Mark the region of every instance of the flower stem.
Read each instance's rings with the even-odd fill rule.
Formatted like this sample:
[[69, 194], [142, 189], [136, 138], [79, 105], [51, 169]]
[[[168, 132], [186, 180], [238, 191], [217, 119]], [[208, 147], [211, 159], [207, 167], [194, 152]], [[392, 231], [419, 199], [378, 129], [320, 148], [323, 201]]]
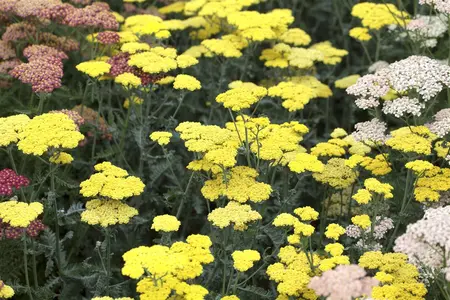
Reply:
[[24, 271], [27, 289], [27, 292], [30, 300], [33, 300], [33, 296], [31, 290], [28, 272], [28, 268], [27, 253], [28, 252], [27, 245], [27, 241], [26, 236], [24, 233], [23, 240], [23, 251], [24, 267]]
[[53, 200], [53, 204], [55, 217], [55, 237], [56, 235], [55, 242], [56, 240], [55, 245], [57, 267], [60, 274], [61, 275], [62, 274], [61, 265], [61, 259], [60, 242], [59, 221], [56, 192], [55, 185], [55, 179], [54, 170], [52, 170], [52, 164], [50, 168], [51, 176], [50, 174], [51, 187], [49, 195], [49, 198]]

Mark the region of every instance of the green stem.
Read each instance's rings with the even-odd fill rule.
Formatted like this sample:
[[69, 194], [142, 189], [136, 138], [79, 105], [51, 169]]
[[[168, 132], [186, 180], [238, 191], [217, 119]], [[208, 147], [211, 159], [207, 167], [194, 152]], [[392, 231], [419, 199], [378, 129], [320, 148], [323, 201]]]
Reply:
[[26, 279], [27, 292], [30, 300], [33, 300], [33, 296], [31, 290], [31, 289], [28, 272], [27, 251], [28, 253], [27, 246], [27, 241], [26, 236], [24, 233], [23, 240], [23, 253], [24, 265], [25, 281]]
[[111, 278], [111, 235], [108, 227], [105, 230], [105, 234], [106, 252], [106, 273], [108, 285], [109, 287], [109, 283]]
[[192, 172], [185, 190], [183, 194], [182, 199], [179, 206], [177, 212], [176, 217], [178, 220], [181, 215], [183, 208], [187, 193], [189, 190], [192, 180], [194, 176], [194, 172]]
[[34, 285], [35, 289], [37, 289], [39, 285], [38, 281], [37, 270], [36, 252], [35, 244], [33, 239], [31, 239], [32, 245], [32, 251], [33, 251], [32, 255], [33, 267], [33, 277]]
[[183, 92], [180, 96], [178, 100], [178, 102], [179, 102], [177, 107], [175, 111], [172, 116], [172, 118], [176, 118], [175, 117], [177, 114], [182, 105], [183, 101], [185, 97], [185, 93]]
[[[57, 205], [57, 201], [55, 185], [55, 176], [53, 170], [51, 170], [51, 177], [50, 175], [51, 187], [50, 192], [51, 196], [49, 196], [49, 198], [53, 197], [54, 203], [53, 203], [55, 218], [55, 246], [57, 267], [60, 274], [61, 275], [62, 274], [61, 263], [60, 239], [59, 222], [58, 210]], [[53, 165], [51, 165], [51, 169]]]

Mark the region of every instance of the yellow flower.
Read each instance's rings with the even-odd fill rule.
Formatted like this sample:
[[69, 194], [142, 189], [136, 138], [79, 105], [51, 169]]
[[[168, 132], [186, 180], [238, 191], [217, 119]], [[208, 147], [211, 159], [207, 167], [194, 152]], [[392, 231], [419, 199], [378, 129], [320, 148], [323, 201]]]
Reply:
[[431, 201], [432, 202], [438, 201], [440, 198], [440, 194], [437, 192], [429, 188], [425, 187], [419, 187], [421, 186], [417, 187], [414, 190], [415, 199], [419, 202]]
[[290, 161], [288, 166], [291, 171], [298, 173], [302, 173], [306, 171], [317, 172], [319, 173], [324, 171], [324, 164], [320, 161], [318, 160], [316, 156], [310, 154], [304, 153], [300, 153], [296, 155], [294, 160]]
[[64, 152], [60, 152], [53, 154], [49, 159], [49, 160], [51, 163], [60, 164], [69, 164], [73, 161], [73, 157], [69, 154]]
[[115, 77], [115, 82], [120, 84], [127, 88], [132, 87], [137, 87], [141, 85], [142, 83], [141, 79], [135, 75], [131, 73], [125, 72]]
[[121, 47], [121, 51], [124, 52], [126, 52], [132, 54], [142, 51], [146, 51], [150, 50], [150, 45], [146, 43], [138, 42], [127, 42], [129, 43], [124, 43]]
[[257, 203], [268, 199], [272, 191], [271, 186], [265, 183], [256, 181], [256, 177], [258, 176], [258, 172], [252, 168], [244, 166], [238, 166], [231, 169], [229, 174], [225, 174], [221, 173], [215, 174], [215, 178], [206, 181], [201, 191], [205, 198], [211, 201], [217, 200], [220, 196], [224, 196], [231, 200], [237, 201], [243, 203], [250, 201]]
[[371, 221], [369, 216], [365, 214], [363, 215], [358, 215], [351, 218], [352, 223], [364, 229], [369, 228], [367, 227], [371, 226]]
[[86, 61], [88, 62], [83, 62], [77, 65], [76, 69], [90, 76], [91, 77], [98, 77], [107, 73], [109, 73], [111, 66], [111, 65], [105, 62], [101, 61]]
[[242, 204], [232, 201], [222, 208], [216, 208], [208, 215], [208, 219], [213, 225], [223, 229], [224, 228], [233, 224], [235, 230], [240, 231], [247, 229], [248, 223], [263, 219], [262, 217], [258, 212], [251, 209], [250, 205]]
[[253, 267], [254, 263], [260, 260], [262, 258], [261, 257], [258, 251], [252, 250], [245, 250], [241, 251], [235, 251], [232, 253], [233, 263], [234, 267], [237, 271], [244, 272]]
[[16, 143], [19, 138], [19, 134], [23, 128], [30, 120], [29, 116], [22, 114], [18, 114], [20, 115], [16, 115], [4, 118], [0, 118], [0, 146], [5, 147], [12, 143]]
[[[138, 36], [131, 32], [127, 31], [122, 31], [124, 32], [117, 32], [120, 38], [120, 42], [122, 43], [126, 43], [135, 42], [139, 41], [139, 40]], [[124, 20], [123, 16], [122, 19]]]
[[338, 224], [332, 223], [328, 225], [326, 229], [325, 234], [326, 237], [331, 239], [338, 240], [341, 235], [345, 233], [345, 229], [341, 226]]
[[247, 85], [243, 85], [243, 82], [240, 86], [232, 89], [220, 94], [216, 97], [216, 101], [223, 104], [225, 108], [229, 108], [234, 111], [239, 111], [246, 108], [250, 108], [253, 104], [261, 100], [265, 96], [267, 95], [267, 90], [263, 87], [253, 86]]
[[110, 162], [103, 162], [105, 163], [95, 165], [95, 169], [100, 172], [91, 175], [89, 179], [84, 181], [80, 185], [80, 194], [86, 197], [95, 197], [99, 196], [111, 199], [118, 200], [140, 195], [143, 191], [145, 186], [139, 177], [132, 176], [128, 176], [128, 172], [111, 164]]
[[307, 207], [301, 207], [294, 210], [294, 213], [299, 216], [302, 221], [308, 221], [317, 220], [319, 213], [309, 206], [305, 206]]
[[155, 82], [158, 84], [162, 85], [166, 85], [170, 84], [174, 82], [175, 78], [174, 76], [165, 76], [165, 77]]
[[344, 251], [344, 247], [342, 244], [338, 243], [333, 243], [331, 244], [327, 244], [325, 247], [325, 251], [329, 253], [334, 257], [335, 256], [341, 256]]
[[353, 27], [349, 32], [349, 36], [357, 40], [362, 41], [367, 41], [371, 40], [372, 36], [369, 33], [369, 29], [364, 27]]
[[129, 223], [130, 219], [138, 214], [138, 212], [135, 208], [131, 207], [126, 204], [116, 200], [103, 200], [95, 199], [87, 202], [85, 211], [81, 213], [81, 221], [86, 223], [90, 225], [99, 225], [105, 228], [112, 225], [121, 224], [125, 224]]
[[7, 223], [13, 227], [19, 227], [24, 228], [28, 226], [33, 221], [43, 212], [43, 205], [37, 202], [33, 202], [29, 204], [23, 202], [19, 202], [14, 200], [8, 200], [10, 201], [0, 202], [0, 219], [2, 219], [2, 222]]
[[240, 300], [239, 297], [238, 297], [234, 295], [229, 295], [231, 296], [226, 296], [221, 298], [221, 300]]
[[344, 155], [345, 153], [345, 149], [338, 145], [328, 142], [322, 142], [317, 144], [312, 148], [311, 149], [311, 154], [318, 157], [325, 156], [335, 156], [339, 157]]
[[342, 138], [347, 136], [349, 134], [342, 128], [335, 128], [331, 134], [329, 135], [333, 138]]
[[290, 82], [282, 82], [277, 85], [269, 88], [268, 91], [268, 95], [272, 97], [279, 97], [283, 99], [282, 106], [290, 111], [295, 111], [303, 109], [306, 104], [308, 104], [311, 99], [318, 98], [319, 96], [313, 88], [306, 85], [300, 83]]
[[408, 127], [404, 127], [390, 132], [392, 137], [386, 141], [386, 145], [390, 146], [393, 149], [398, 150], [404, 152], [413, 152], [419, 154], [423, 154], [427, 155], [431, 154], [431, 149], [432, 147], [431, 142], [437, 138], [427, 127], [423, 126], [412, 126]]
[[387, 4], [381, 3], [379, 4], [367, 2], [361, 2], [353, 6], [351, 14], [356, 17], [362, 19], [362, 25], [371, 29], [378, 30], [386, 26], [392, 25], [396, 25], [403, 26], [407, 24], [409, 20], [409, 16], [407, 12], [401, 11], [393, 4]]
[[181, 54], [183, 55], [179, 55], [176, 59], [178, 66], [178, 67], [183, 69], [198, 64], [199, 62], [196, 58], [190, 55], [185, 55]]
[[174, 81], [173, 86], [176, 89], [186, 89], [190, 91], [193, 91], [201, 89], [201, 83], [194, 77], [189, 75], [181, 74], [176, 76]]
[[162, 14], [176, 13], [180, 13], [184, 11], [185, 6], [185, 2], [181, 1], [178, 1], [162, 7], [157, 10]]
[[281, 35], [278, 39], [282, 42], [293, 45], [298, 46], [304, 46], [308, 45], [311, 41], [311, 38], [306, 32], [299, 28], [292, 28], [290, 29], [289, 29]]
[[225, 57], [231, 58], [234, 57], [236, 58], [242, 56], [242, 52], [235, 46], [235, 44], [228, 40], [218, 39], [207, 39], [209, 40], [205, 40], [200, 44], [203, 46], [208, 50], [213, 53], [217, 55], [221, 55]]
[[275, 217], [273, 224], [275, 227], [294, 226], [295, 222], [297, 222], [298, 221], [296, 217], [288, 213], [282, 213]]
[[340, 79], [335, 81], [335, 87], [338, 88], [345, 89], [350, 86], [355, 84], [357, 81], [361, 76], [357, 74], [353, 75], [351, 75]]
[[13, 297], [14, 295], [15, 294], [13, 288], [9, 286], [4, 283], [4, 282], [0, 280], [0, 298], [4, 299], [8, 299]]
[[349, 167], [345, 165], [346, 160], [338, 158], [332, 158], [325, 165], [324, 170], [320, 173], [313, 173], [313, 177], [315, 180], [325, 184], [327, 184], [336, 189], [343, 189], [353, 184], [357, 179], [358, 174]]
[[372, 194], [366, 189], [359, 189], [356, 194], [355, 194], [351, 197], [355, 200], [360, 204], [366, 204], [370, 201], [372, 200]]
[[139, 15], [133, 15], [125, 19], [125, 21], [122, 27], [122, 31], [129, 31], [135, 34], [144, 36], [145, 35], [153, 35], [157, 38], [163, 39], [171, 36], [169, 31], [168, 31], [166, 26], [161, 18], [150, 14], [141, 14]]
[[181, 222], [174, 216], [169, 215], [165, 214], [167, 215], [162, 215], [156, 216], [153, 220], [152, 224], [151, 229], [154, 229], [156, 231], [173, 232], [178, 231], [179, 228], [181, 224]]
[[157, 142], [159, 145], [164, 146], [170, 143], [170, 139], [173, 135], [172, 133], [163, 131], [156, 131], [152, 133], [151, 132], [150, 139], [153, 141]]
[[330, 41], [324, 41], [326, 42], [322, 42], [312, 45], [310, 49], [318, 51], [322, 53], [323, 57], [318, 60], [322, 62], [325, 64], [332, 65], [336, 65], [336, 64], [341, 62], [343, 57], [347, 55], [348, 55], [348, 51], [342, 49], [338, 49], [333, 47]]
[[177, 54], [175, 49], [171, 48], [153, 47], [149, 51], [132, 54], [128, 62], [128, 65], [137, 67], [142, 69], [144, 72], [152, 74], [163, 73], [176, 69], [178, 65], [176, 60]]
[[382, 272], [378, 272], [375, 274], [375, 278], [379, 280], [382, 283], [389, 283], [393, 281], [394, 279], [394, 278], [391, 274], [387, 274], [387, 273], [380, 271]]
[[79, 142], [84, 139], [84, 135], [77, 130], [77, 126], [65, 113], [47, 113], [35, 117], [24, 126], [19, 134], [18, 148], [25, 154], [32, 154], [38, 156], [51, 149], [59, 149], [61, 148], [72, 149], [77, 147]]
[[431, 170], [434, 168], [434, 165], [431, 163], [427, 161], [421, 160], [415, 160], [407, 163], [406, 163], [405, 167], [412, 170], [417, 174], [421, 174], [426, 171]]
[[385, 196], [383, 197], [387, 199], [389, 198], [393, 198], [393, 194], [392, 193], [393, 187], [389, 184], [385, 183], [381, 183], [381, 182], [374, 178], [369, 178], [365, 180], [364, 185], [366, 189], [370, 191]]

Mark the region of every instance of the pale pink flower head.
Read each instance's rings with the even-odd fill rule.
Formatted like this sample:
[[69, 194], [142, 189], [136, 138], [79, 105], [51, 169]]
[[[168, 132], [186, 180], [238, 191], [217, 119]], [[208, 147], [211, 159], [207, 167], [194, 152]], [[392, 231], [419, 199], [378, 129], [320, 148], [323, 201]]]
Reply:
[[104, 32], [99, 32], [96, 37], [97, 41], [101, 43], [102, 44], [108, 45], [112, 44], [116, 44], [120, 42], [120, 37], [118, 33], [117, 32], [109, 31], [102, 31]]
[[370, 121], [362, 122], [355, 124], [355, 132], [351, 133], [354, 139], [359, 142], [368, 142], [379, 143], [384, 144], [388, 137], [385, 133], [387, 129], [387, 124], [383, 122], [376, 118], [375, 118]]
[[0, 59], [5, 60], [16, 57], [16, 54], [14, 48], [8, 43], [4, 41], [0, 40]]
[[315, 291], [317, 295], [327, 297], [328, 300], [351, 300], [360, 297], [370, 295], [373, 287], [378, 285], [379, 283], [377, 279], [367, 276], [364, 269], [357, 265], [339, 265], [333, 270], [329, 270], [323, 273], [320, 277], [316, 276], [312, 278], [308, 286]]
[[439, 111], [435, 114], [434, 119], [435, 120], [430, 123], [426, 124], [426, 125], [430, 130], [432, 132], [436, 134], [441, 138], [447, 135], [450, 131], [450, 108], [446, 108]]

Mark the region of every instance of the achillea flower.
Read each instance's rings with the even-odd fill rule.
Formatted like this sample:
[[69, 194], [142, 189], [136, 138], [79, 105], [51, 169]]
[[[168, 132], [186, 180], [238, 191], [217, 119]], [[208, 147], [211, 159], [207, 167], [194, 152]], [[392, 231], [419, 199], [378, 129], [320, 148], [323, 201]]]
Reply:
[[105, 197], [110, 199], [119, 200], [140, 195], [143, 191], [145, 186], [139, 178], [134, 176], [128, 176], [128, 172], [120, 168], [113, 165], [109, 162], [105, 162], [100, 164], [95, 165], [95, 170], [99, 172], [91, 175], [90, 178], [84, 181], [80, 185], [80, 194], [86, 197]]
[[412, 152], [420, 154], [424, 154], [428, 155], [431, 154], [432, 144], [431, 146], [432, 141], [436, 139], [436, 135], [433, 134], [427, 127], [423, 126], [410, 126], [408, 127], [404, 127], [391, 131], [391, 137], [386, 140], [386, 145], [396, 150], [404, 152]]
[[82, 8], [77, 8], [70, 10], [63, 20], [62, 23], [72, 27], [90, 27], [106, 29], [113, 30], [118, 30], [119, 24], [115, 17], [111, 12], [108, 5], [103, 5], [98, 2]]
[[30, 61], [42, 59], [44, 57], [50, 57], [55, 59], [61, 61], [65, 59], [68, 59], [68, 56], [63, 52], [55, 48], [42, 45], [33, 45], [26, 47], [23, 51], [23, 55]]
[[447, 135], [450, 131], [450, 109], [448, 108], [446, 109], [442, 109], [439, 111], [434, 115], [434, 119], [432, 122], [425, 125], [429, 128], [431, 132], [437, 135], [442, 138]]
[[[95, 127], [99, 130], [101, 134], [100, 136], [102, 139], [111, 140], [112, 136], [109, 130], [108, 125], [103, 117], [102, 117], [94, 110], [88, 107], [81, 105], [77, 105], [71, 110], [79, 114], [83, 118], [84, 122], [90, 125]], [[88, 131], [88, 135], [92, 136], [94, 133]], [[70, 116], [69, 117], [77, 124], [77, 121]]]
[[318, 98], [319, 96], [315, 90], [307, 85], [288, 81], [289, 82], [281, 82], [277, 85], [269, 88], [268, 91], [268, 95], [272, 97], [279, 97], [283, 99], [282, 106], [290, 111], [295, 111], [303, 109], [304, 107], [311, 99]]
[[354, 74], [356, 75], [350, 75], [335, 81], [335, 87], [338, 88], [345, 89], [355, 84], [357, 81], [361, 76], [358, 74]]
[[238, 231], [242, 231], [247, 229], [249, 223], [262, 219], [262, 216], [258, 212], [253, 210], [250, 205], [242, 204], [232, 201], [222, 208], [217, 208], [212, 211], [208, 216], [208, 220], [214, 225], [222, 229], [232, 225], [234, 229]]
[[427, 161], [421, 160], [415, 160], [407, 163], [406, 163], [405, 167], [412, 170], [417, 174], [422, 174], [426, 171], [432, 170], [434, 167], [435, 166], [431, 163]]
[[7, 60], [11, 58], [15, 58], [16, 56], [16, 54], [14, 50], [9, 43], [0, 40], [0, 59], [5, 60]]
[[84, 139], [84, 135], [79, 132], [74, 122], [66, 115], [62, 113], [48, 113], [35, 117], [25, 125], [23, 129], [19, 134], [18, 148], [24, 153], [39, 156], [43, 154], [51, 149], [58, 148], [72, 149], [78, 146], [79, 142]]
[[38, 33], [37, 38], [38, 39], [40, 44], [43, 45], [47, 46], [60, 50], [64, 52], [68, 52], [75, 51], [79, 49], [79, 42], [76, 40], [68, 37], [62, 36], [57, 36], [51, 33], [47, 32], [42, 32]]
[[132, 54], [143, 51], [147, 51], [150, 50], [150, 45], [146, 43], [138, 42], [127, 42], [129, 43], [124, 43], [121, 47], [121, 51], [124, 52]]
[[157, 142], [159, 145], [164, 146], [170, 143], [170, 139], [173, 135], [172, 133], [164, 131], [156, 131], [150, 134], [150, 139], [153, 141]]
[[30, 223], [26, 228], [22, 227], [14, 227], [10, 225], [7, 223], [2, 223], [2, 221], [0, 218], [0, 240], [4, 234], [5, 239], [18, 239], [23, 237], [24, 233], [30, 237], [37, 237], [46, 227], [42, 222], [41, 220], [37, 219], [33, 221], [30, 222]]
[[301, 221], [306, 221], [317, 220], [319, 215], [319, 213], [309, 206], [305, 206], [305, 207], [296, 208], [294, 211], [294, 213], [300, 217]]
[[228, 58], [234, 58], [241, 57], [242, 53], [232, 42], [228, 40], [218, 39], [207, 39], [209, 40], [205, 40], [200, 44], [203, 46], [212, 53], [213, 53], [217, 55], [221, 55]]
[[98, 77], [105, 74], [110, 72], [111, 66], [111, 65], [105, 62], [101, 61], [86, 61], [88, 62], [83, 62], [79, 64], [76, 66], [77, 70], [86, 74], [92, 77]]
[[374, 75], [370, 74], [359, 78], [355, 84], [347, 88], [346, 91], [348, 94], [356, 96], [358, 98], [355, 102], [358, 107], [365, 110], [371, 108], [377, 107], [379, 104], [379, 98], [383, 97], [389, 92], [390, 88], [387, 79], [382, 76], [376, 74]]
[[363, 229], [365, 229], [371, 226], [372, 223], [369, 216], [365, 214], [361, 215], [358, 215], [351, 218], [352, 223], [358, 226]]
[[306, 32], [299, 28], [293, 28], [289, 29], [280, 36], [279, 39], [282, 42], [296, 46], [304, 46], [308, 45], [311, 41], [311, 38]]
[[0, 171], [0, 196], [9, 196], [13, 194], [13, 191], [29, 185], [30, 181], [28, 178], [22, 175], [18, 175], [15, 171], [6, 168]]
[[374, 63], [368, 68], [368, 72], [371, 73], [375, 73], [379, 71], [384, 68], [388, 67], [389, 65], [389, 63], [385, 61], [379, 60]]
[[349, 36], [357, 40], [362, 41], [367, 41], [371, 40], [372, 36], [369, 33], [369, 29], [364, 27], [355, 27], [349, 30]]
[[394, 4], [385, 4], [381, 3], [379, 4], [367, 2], [362, 2], [353, 6], [351, 14], [356, 17], [361, 19], [362, 25], [371, 29], [378, 30], [382, 28], [390, 25], [405, 24], [409, 21], [409, 16], [407, 12], [399, 10]]
[[370, 121], [357, 123], [355, 126], [355, 132], [351, 134], [355, 140], [371, 144], [371, 143], [380, 144], [378, 143], [384, 144], [388, 137], [385, 133], [387, 129], [387, 124], [375, 118]]
[[96, 36], [96, 40], [100, 43], [105, 45], [109, 45], [116, 44], [120, 42], [120, 37], [118, 33], [111, 31], [102, 31], [104, 32], [99, 32]]
[[437, 45], [437, 39], [445, 34], [448, 30], [447, 25], [443, 18], [443, 15], [438, 15], [434, 16], [430, 15], [419, 15], [417, 14], [414, 19], [409, 22], [406, 27], [407, 32], [401, 34], [402, 39], [407, 37], [415, 42], [419, 42], [421, 47], [427, 47], [432, 48]]
[[295, 156], [294, 160], [291, 160], [288, 165], [290, 170], [298, 173], [302, 173], [306, 171], [317, 172], [321, 173], [324, 169], [324, 164], [320, 161], [318, 160], [316, 156], [310, 154], [304, 153], [300, 153]]
[[69, 154], [64, 152], [60, 152], [53, 154], [49, 159], [50, 162], [56, 164], [69, 164], [73, 161], [73, 157]]
[[242, 85], [231, 89], [225, 92], [220, 94], [215, 98], [218, 103], [222, 103], [225, 108], [229, 108], [234, 111], [241, 111], [242, 109], [249, 108], [255, 103], [259, 101], [265, 96], [267, 95], [267, 89], [263, 87], [255, 86], [247, 86], [242, 83]]
[[308, 287], [313, 289], [317, 295], [323, 296], [331, 300], [349, 300], [365, 296], [370, 295], [373, 287], [378, 285], [378, 280], [374, 278], [367, 276], [364, 269], [356, 265], [341, 265], [332, 270], [325, 271], [320, 277], [317, 276], [312, 278], [308, 286]]
[[422, 111], [425, 107], [425, 104], [419, 102], [419, 100], [415, 98], [403, 97], [384, 102], [382, 111], [386, 114], [391, 114], [398, 118], [402, 117], [408, 114], [415, 116], [421, 116]]
[[131, 73], [126, 73], [128, 72], [118, 75], [114, 80], [115, 82], [120, 84], [124, 86], [125, 88], [136, 87], [140, 86], [142, 84], [142, 80], [137, 76]]
[[133, 95], [126, 99], [125, 100], [123, 104], [123, 106], [125, 109], [129, 109], [130, 105], [134, 105], [136, 106], [140, 105], [144, 103], [144, 99], [141, 98]]
[[5, 147], [13, 143], [17, 143], [19, 139], [19, 133], [22, 131], [24, 127], [30, 120], [28, 116], [23, 114], [19, 114], [4, 118], [0, 118], [0, 146]]
[[130, 219], [138, 214], [137, 210], [120, 201], [114, 200], [104, 200], [94, 199], [86, 202], [86, 210], [81, 213], [81, 221], [86, 223], [90, 225], [99, 225], [103, 227], [106, 227], [118, 224], [125, 224], [129, 223]]
[[443, 0], [419, 0], [419, 4], [427, 4], [435, 7], [436, 10], [442, 13], [446, 13], [446, 14], [450, 13], [450, 5], [447, 1]]
[[253, 266], [255, 262], [260, 261], [261, 257], [258, 251], [252, 250], [244, 250], [242, 251], [234, 251], [232, 254], [233, 261], [233, 265], [236, 270], [240, 272], [244, 272], [248, 270]]
[[204, 197], [211, 201], [217, 200], [220, 196], [224, 196], [231, 200], [237, 201], [243, 203], [250, 201], [257, 203], [269, 199], [272, 190], [271, 186], [265, 183], [256, 181], [258, 173], [255, 169], [244, 166], [236, 166], [230, 170], [230, 174], [215, 174], [214, 178], [206, 181], [201, 191]]
[[386, 199], [393, 198], [393, 196], [392, 192], [393, 188], [390, 184], [386, 183], [382, 183], [375, 178], [369, 178], [364, 181], [364, 185], [366, 189], [377, 194], [382, 195]]
[[326, 229], [325, 234], [326, 237], [331, 239], [338, 240], [340, 236], [344, 234], [345, 233], [345, 229], [341, 226], [339, 224], [331, 223], [333, 224], [329, 224]]
[[29, 204], [23, 202], [19, 202], [15, 200], [8, 200], [10, 201], [0, 202], [0, 218], [3, 223], [7, 223], [13, 227], [20, 227], [25, 228], [29, 226], [31, 222], [35, 220], [43, 211], [43, 205], [38, 202], [33, 202]]
[[342, 255], [342, 254], [344, 251], [344, 247], [342, 244], [338, 243], [331, 243], [326, 245], [324, 250], [329, 253], [333, 257]]
[[76, 124], [77, 128], [77, 130], [79, 130], [79, 126], [83, 125], [85, 122], [84, 118], [77, 112], [72, 110], [64, 109], [60, 110], [55, 110], [48, 112], [51, 113], [61, 113], [65, 114]]
[[2, 36], [2, 40], [5, 42], [11, 42], [21, 40], [28, 40], [30, 35], [31, 36], [35, 36], [37, 32], [36, 26], [30, 23], [26, 22], [21, 22], [17, 23], [14, 23], [10, 25], [8, 25], [5, 31]]
[[343, 189], [352, 185], [357, 179], [357, 172], [353, 171], [350, 167], [346, 166], [345, 159], [337, 158], [332, 158], [326, 163], [324, 168], [322, 172], [318, 173], [313, 173], [313, 177], [315, 180], [324, 184], [327, 184], [336, 189]]
[[0, 61], [0, 74], [9, 74], [9, 72], [17, 66], [23, 63], [18, 59], [10, 59], [12, 60], [4, 61]]
[[201, 83], [194, 77], [189, 75], [181, 74], [176, 76], [174, 81], [173, 84], [174, 89], [187, 89], [185, 90], [193, 91], [201, 89]]
[[169, 215], [165, 214], [167, 215], [162, 215], [156, 216], [153, 220], [151, 228], [158, 232], [160, 231], [167, 232], [173, 232], [178, 231], [179, 228], [181, 224], [181, 222], [174, 216]]
[[12, 298], [14, 295], [15, 294], [13, 289], [9, 286], [4, 283], [4, 282], [0, 280], [0, 297], [6, 299]]

